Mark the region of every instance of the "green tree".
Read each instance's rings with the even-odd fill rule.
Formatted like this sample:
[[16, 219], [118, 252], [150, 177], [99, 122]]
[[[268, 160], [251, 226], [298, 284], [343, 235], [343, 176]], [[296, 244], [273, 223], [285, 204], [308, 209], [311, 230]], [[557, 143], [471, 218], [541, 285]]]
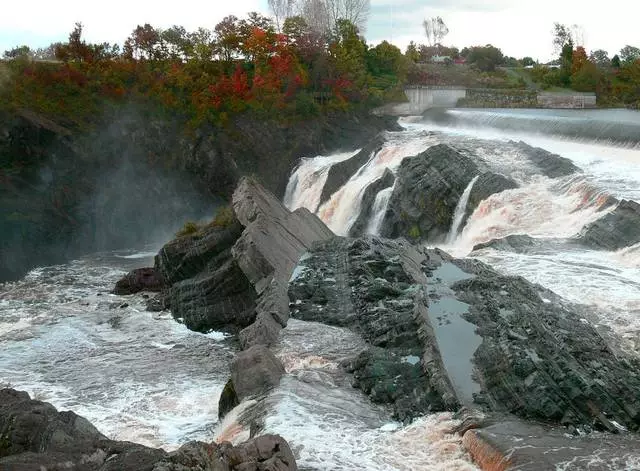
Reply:
[[589, 56], [589, 60], [595, 64], [600, 68], [607, 68], [611, 65], [611, 61], [609, 58], [607, 51], [601, 49], [597, 49], [592, 51]]
[[489, 44], [485, 46], [478, 46], [470, 48], [466, 58], [468, 63], [476, 67], [480, 70], [486, 72], [495, 71], [496, 67], [502, 65], [504, 62], [504, 57], [502, 51], [499, 49]]
[[418, 50], [417, 46], [414, 41], [411, 41], [407, 47], [405, 52], [405, 56], [411, 61], [414, 63], [418, 62], [420, 59], [420, 54]]
[[621, 62], [620, 58], [617, 54], [615, 55], [614, 55], [611, 61], [611, 67], [617, 69], [619, 69], [621, 66]]
[[534, 59], [530, 57], [526, 56], [528, 57], [523, 57], [520, 61], [521, 65], [524, 67], [530, 66], [534, 66], [536, 63]]
[[620, 58], [623, 63], [631, 63], [640, 58], [640, 48], [628, 45], [620, 50]]
[[601, 78], [601, 74], [596, 65], [592, 61], [587, 61], [581, 65], [581, 67], [574, 72], [571, 77], [571, 88], [580, 92], [594, 92], [596, 91]]
[[26, 58], [31, 57], [33, 53], [29, 47], [30, 46], [23, 45], [4, 52], [3, 57], [6, 59], [13, 59]]

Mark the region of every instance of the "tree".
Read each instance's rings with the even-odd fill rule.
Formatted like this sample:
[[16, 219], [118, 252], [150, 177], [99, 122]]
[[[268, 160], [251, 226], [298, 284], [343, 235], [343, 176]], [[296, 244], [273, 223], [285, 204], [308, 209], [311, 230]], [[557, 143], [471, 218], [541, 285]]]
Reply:
[[523, 57], [520, 61], [520, 62], [523, 67], [532, 66], [536, 64], [535, 60], [533, 58], [526, 56], [528, 57]]
[[236, 55], [240, 53], [241, 38], [240, 23], [239, 19], [233, 15], [229, 15], [216, 25], [214, 29], [216, 37], [216, 41], [219, 48], [221, 59], [226, 62], [231, 62]]
[[5, 51], [3, 57], [6, 59], [13, 59], [26, 58], [31, 57], [33, 53], [29, 47], [25, 45], [17, 47], [10, 50]]
[[414, 41], [411, 41], [407, 47], [405, 52], [405, 56], [412, 62], [417, 63], [420, 59], [420, 54], [416, 45]]
[[[571, 87], [575, 90], [581, 92], [595, 92], [601, 77], [601, 75], [596, 65], [592, 62], [585, 59], [579, 68], [575, 70], [571, 77]], [[581, 50], [581, 47], [577, 48]], [[574, 61], [574, 67], [576, 65]]]
[[623, 63], [631, 63], [640, 58], [640, 48], [628, 45], [620, 50], [620, 58]]
[[161, 47], [162, 43], [161, 36], [161, 31], [147, 23], [142, 26], [138, 25], [127, 40], [125, 41], [124, 50], [125, 57], [132, 59], [143, 59], [154, 60], [163, 58], [163, 52]]
[[495, 71], [496, 67], [503, 64], [504, 58], [502, 51], [499, 49], [489, 44], [482, 47], [477, 46], [470, 48], [466, 57], [468, 63], [475, 66], [480, 70], [486, 72]]
[[609, 59], [607, 51], [601, 49], [597, 49], [592, 51], [589, 56], [589, 60], [594, 63], [597, 67], [602, 68], [608, 68], [611, 64], [611, 60]]
[[423, 21], [423, 26], [430, 46], [434, 46], [442, 43], [442, 41], [449, 32], [448, 28], [441, 17], [436, 17], [428, 18]]
[[268, 0], [269, 8], [273, 14], [275, 18], [276, 27], [279, 32], [282, 31], [282, 28], [286, 19], [293, 15], [295, 7], [296, 0]]
[[327, 7], [324, 0], [299, 0], [298, 5], [299, 15], [304, 18], [308, 26], [317, 34], [322, 35], [326, 35], [331, 29]]
[[621, 62], [620, 58], [617, 54], [615, 55], [614, 55], [611, 61], [611, 67], [617, 69], [619, 69], [621, 66]]
[[192, 56], [193, 52], [193, 44], [185, 28], [181, 26], [174, 25], [170, 28], [160, 32], [160, 38], [163, 50], [166, 57], [172, 60], [184, 60]]
[[357, 27], [360, 32], [365, 31], [370, 11], [370, 0], [325, 0], [327, 10], [330, 24], [332, 26], [337, 24], [338, 20], [343, 19], [348, 21]]
[[567, 26], [556, 22], [554, 23], [553, 40], [554, 51], [559, 54], [567, 44], [570, 43], [573, 45], [573, 41], [571, 29]]
[[583, 46], [579, 46], [573, 51], [572, 55], [571, 66], [571, 71], [572, 75], [581, 70], [588, 61], [586, 51]]

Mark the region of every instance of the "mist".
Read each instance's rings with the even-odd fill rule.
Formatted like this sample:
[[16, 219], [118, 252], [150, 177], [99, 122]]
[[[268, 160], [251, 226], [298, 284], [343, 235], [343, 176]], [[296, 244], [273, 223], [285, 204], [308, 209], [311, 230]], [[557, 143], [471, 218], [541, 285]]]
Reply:
[[20, 188], [0, 188], [0, 281], [14, 280], [36, 266], [56, 264], [91, 252], [161, 246], [173, 237], [178, 229], [188, 220], [210, 220], [223, 201], [217, 188], [211, 188], [188, 172], [184, 164], [192, 150], [192, 144], [184, 132], [184, 124], [178, 119], [156, 115], [148, 108], [131, 104], [106, 110], [97, 130], [71, 138], [65, 138], [46, 130], [24, 130], [35, 124], [23, 121], [9, 131], [8, 141], [15, 142], [18, 134], [22, 139], [20, 148], [11, 147], [7, 152], [23, 152], [31, 156], [37, 149], [40, 165], [30, 171]]

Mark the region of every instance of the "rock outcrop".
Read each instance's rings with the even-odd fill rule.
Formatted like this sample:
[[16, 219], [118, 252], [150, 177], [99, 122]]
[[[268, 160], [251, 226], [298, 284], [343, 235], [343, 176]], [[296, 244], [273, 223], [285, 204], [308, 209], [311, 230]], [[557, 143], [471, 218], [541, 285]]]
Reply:
[[329, 200], [331, 196], [337, 191], [363, 166], [381, 149], [385, 141], [385, 134], [380, 134], [366, 145], [354, 156], [341, 162], [334, 164], [329, 170], [325, 184], [320, 199], [320, 205]]
[[610, 434], [596, 433], [580, 436], [568, 434], [566, 428], [525, 422], [514, 418], [508, 418], [487, 427], [465, 431], [463, 438], [463, 444], [475, 462], [482, 470], [495, 471], [519, 470], [526, 471], [555, 471], [559, 469], [584, 470], [593, 470], [602, 469], [623, 471], [637, 468], [640, 457], [640, 439], [637, 435], [625, 434]]
[[377, 195], [383, 190], [393, 187], [395, 176], [390, 170], [386, 169], [383, 175], [378, 179], [369, 185], [365, 190], [362, 198], [359, 215], [349, 231], [349, 235], [352, 237], [357, 237], [362, 235], [366, 235], [366, 232], [369, 222], [373, 216], [373, 211]]
[[293, 453], [285, 440], [276, 435], [264, 435], [234, 447], [230, 443], [214, 444], [192, 442], [171, 453], [128, 442], [109, 440], [85, 419], [71, 412], [59, 412], [50, 404], [30, 399], [29, 394], [11, 389], [1, 389], [0, 394], [0, 469], [19, 471], [72, 469], [82, 471], [296, 471], [297, 467]]
[[622, 426], [630, 430], [640, 430], [640, 362], [615, 352], [582, 315], [579, 307], [567, 303], [553, 293], [522, 278], [502, 275], [479, 261], [452, 258], [439, 250], [418, 251], [402, 241], [387, 241], [374, 239], [337, 239], [316, 244], [296, 269], [289, 291], [293, 317], [347, 327], [357, 330], [372, 347], [351, 363], [357, 385], [377, 401], [392, 404], [397, 417], [405, 420], [428, 410], [456, 410], [462, 406], [477, 407], [492, 413], [511, 413], [523, 418], [576, 427], [591, 428], [615, 432]]
[[219, 402], [219, 416], [223, 417], [244, 399], [264, 394], [278, 385], [281, 378], [285, 371], [283, 364], [268, 348], [262, 345], [256, 345], [241, 352], [236, 356], [231, 365], [231, 378], [225, 386]]
[[143, 291], [157, 292], [162, 290], [165, 285], [164, 279], [161, 277], [154, 267], [147, 267], [133, 270], [126, 275], [117, 282], [113, 291], [114, 294], [119, 295], [125, 295], [134, 294]]
[[515, 182], [503, 176], [491, 173], [479, 167], [472, 158], [444, 144], [439, 144], [414, 157], [403, 160], [397, 172], [397, 180], [382, 224], [381, 235], [392, 238], [408, 237], [414, 240], [439, 241], [445, 238], [451, 228], [456, 208], [465, 189], [476, 176], [480, 176], [473, 189], [465, 213], [470, 214], [479, 202], [491, 194], [518, 187]]
[[640, 204], [634, 201], [628, 200], [622, 200], [614, 210], [584, 228], [579, 237], [580, 242], [593, 248], [614, 251], [640, 243]]
[[573, 164], [571, 160], [538, 147], [534, 147], [522, 141], [515, 143], [518, 147], [527, 157], [540, 171], [544, 175], [550, 178], [557, 178], [581, 172], [580, 168]]

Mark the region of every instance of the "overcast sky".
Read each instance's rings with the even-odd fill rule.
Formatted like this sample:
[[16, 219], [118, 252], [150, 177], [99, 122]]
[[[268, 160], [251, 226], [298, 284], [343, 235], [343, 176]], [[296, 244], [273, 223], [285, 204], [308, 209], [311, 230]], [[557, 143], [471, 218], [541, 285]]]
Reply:
[[[518, 0], [372, 0], [371, 15], [366, 33], [367, 41], [374, 44], [386, 39], [403, 48], [412, 40], [421, 43], [426, 42], [421, 24], [425, 17], [440, 15], [449, 27], [450, 33], [443, 43], [458, 46], [492, 44], [501, 48], [505, 54], [518, 57], [529, 55], [544, 61], [552, 58], [551, 33], [554, 22], [579, 25], [585, 30], [585, 46], [589, 49], [605, 49], [612, 55], [626, 44], [640, 45], [640, 29], [637, 24], [640, 13], [640, 0], [609, 0], [605, 2], [589, 0], [538, 0], [525, 2]], [[33, 47], [43, 47], [54, 41], [65, 40], [77, 20], [84, 24], [86, 38], [94, 43], [106, 41], [122, 43], [137, 24], [149, 23], [158, 27], [168, 27], [176, 23], [192, 30], [200, 26], [211, 28], [227, 14], [242, 15], [250, 11], [267, 12], [267, 0], [183, 0], [176, 2], [141, 0], [114, 0], [101, 4], [84, 0], [30, 0], [26, 2], [5, 1], [0, 8], [0, 52], [17, 45], [26, 44]]]

